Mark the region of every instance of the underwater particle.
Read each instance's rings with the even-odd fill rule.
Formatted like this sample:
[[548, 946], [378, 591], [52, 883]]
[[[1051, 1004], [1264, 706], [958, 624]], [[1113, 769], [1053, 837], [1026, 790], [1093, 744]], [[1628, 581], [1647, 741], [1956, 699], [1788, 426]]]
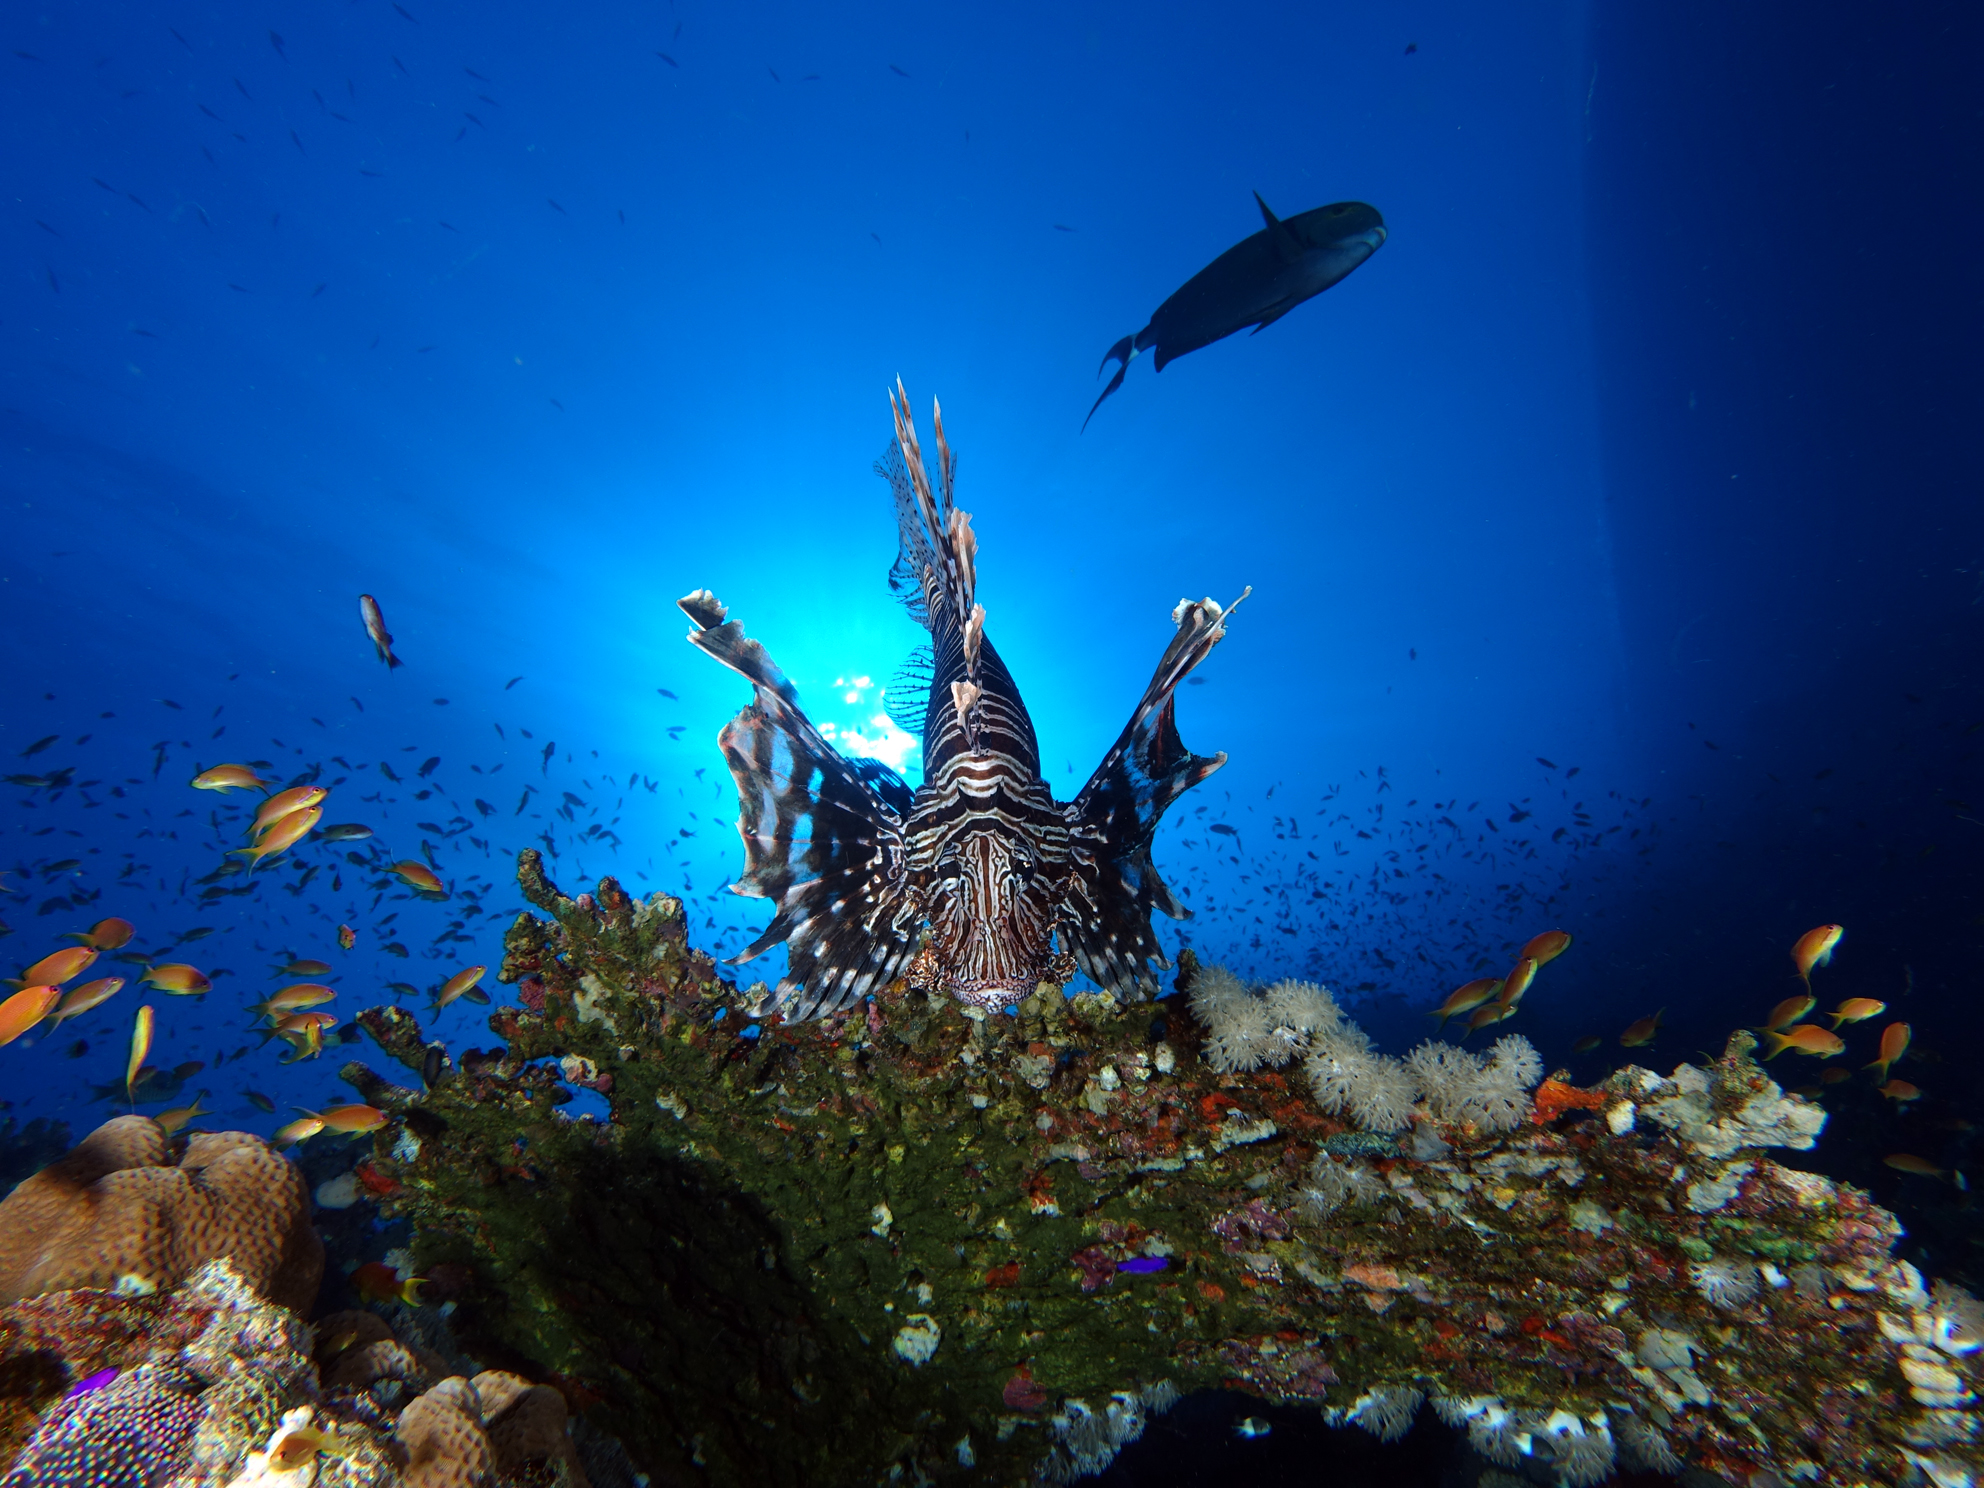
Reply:
[[910, 1314], [895, 1335], [892, 1346], [896, 1354], [914, 1367], [919, 1367], [933, 1357], [941, 1341], [941, 1330], [934, 1318], [927, 1314]]
[[1268, 1436], [1272, 1431], [1272, 1424], [1264, 1418], [1255, 1416], [1248, 1416], [1234, 1423], [1234, 1434], [1244, 1440], [1251, 1440]]

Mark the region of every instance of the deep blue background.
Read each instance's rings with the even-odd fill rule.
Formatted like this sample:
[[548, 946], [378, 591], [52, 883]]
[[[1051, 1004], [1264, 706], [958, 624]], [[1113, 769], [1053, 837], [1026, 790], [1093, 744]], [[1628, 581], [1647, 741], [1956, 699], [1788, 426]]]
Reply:
[[[1817, 922], [1849, 927], [1823, 996], [1878, 995], [1915, 1026], [1924, 1106], [1904, 1121], [1855, 1084], [1820, 1157], [1906, 1209], [1942, 1199], [1876, 1163], [1897, 1146], [1967, 1162], [1961, 1115], [1983, 928], [1980, 408], [1978, 20], [1968, 8], [1479, 7], [1008, 8], [976, 20], [911, 8], [407, 6], [14, 11], [0, 58], [8, 130], [0, 287], [1, 749], [10, 770], [103, 783], [0, 795], [8, 956], [23, 965], [105, 911], [135, 919], [148, 950], [213, 925], [184, 955], [232, 971], [202, 1007], [161, 1001], [161, 1061], [210, 1060], [284, 948], [338, 962], [346, 1010], [498, 953], [512, 851], [548, 831], [568, 891], [609, 870], [644, 888], [693, 886], [707, 942], [735, 948], [766, 911], [721, 892], [740, 865], [714, 736], [743, 687], [684, 645], [675, 596], [710, 585], [794, 677], [816, 718], [865, 731], [915, 632], [886, 596], [885, 385], [941, 397], [982, 546], [981, 594], [1065, 797], [1113, 738], [1164, 643], [1177, 597], [1255, 591], [1179, 711], [1187, 743], [1232, 759], [1166, 826], [1156, 857], [1202, 911], [1183, 933], [1253, 975], [1315, 974], [1356, 995], [1387, 1045], [1402, 1051], [1449, 987], [1555, 923], [1580, 939], [1539, 981], [1518, 1024], [1557, 1062], [1664, 1004], [1659, 1063], [1709, 1048], [1792, 990], [1786, 948]], [[1365, 268], [1277, 325], [1130, 378], [1082, 435], [1100, 352], [1257, 220], [1250, 190], [1286, 214], [1342, 198], [1377, 204], [1392, 238]], [[286, 777], [336, 754], [331, 820], [368, 822], [395, 858], [430, 847], [452, 885], [492, 884], [475, 914], [326, 887], [342, 849], [304, 848], [255, 896], [192, 900], [224, 846], [187, 778], [220, 759], [272, 759]], [[132, 991], [69, 1030], [93, 1046], [77, 1063], [8, 1051], [16, 1109], [93, 1122], [77, 1092], [120, 1071]], [[334, 1061], [285, 1075], [264, 1055], [196, 1076], [231, 1122], [268, 1124], [235, 1091], [328, 1096]], [[407, 667], [388, 676], [357, 625], [357, 593], [379, 595]], [[440, 755], [428, 803], [377, 775]], [[439, 1025], [458, 1044], [486, 1036], [467, 1005]], [[362, 931], [350, 958], [327, 941], [339, 920]]]

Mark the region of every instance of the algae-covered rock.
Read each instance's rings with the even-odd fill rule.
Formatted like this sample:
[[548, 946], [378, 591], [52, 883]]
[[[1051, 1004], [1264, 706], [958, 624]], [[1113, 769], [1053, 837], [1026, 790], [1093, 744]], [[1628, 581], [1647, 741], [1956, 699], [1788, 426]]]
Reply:
[[[503, 975], [520, 1000], [491, 1017], [499, 1048], [463, 1051], [425, 1091], [390, 1087], [399, 1120], [374, 1136], [377, 1177], [399, 1188], [383, 1207], [412, 1219], [423, 1274], [449, 1276], [463, 1345], [491, 1365], [554, 1381], [660, 1481], [810, 1485], [903, 1479], [996, 1483], [1065, 1479], [1099, 1468], [1182, 1390], [1233, 1387], [1395, 1436], [1425, 1398], [1494, 1462], [1550, 1461], [1560, 1482], [1596, 1482], [1618, 1463], [1888, 1484], [1975, 1469], [1970, 1303], [1890, 1259], [1896, 1223], [1860, 1193], [1771, 1162], [1762, 1144], [1809, 1146], [1816, 1112], [1768, 1081], [1740, 1040], [1707, 1069], [1623, 1070], [1589, 1093], [1552, 1080], [1521, 1124], [1499, 1133], [1419, 1107], [1398, 1133], [1359, 1132], [1274, 1068], [1220, 1073], [1182, 999], [1132, 1007], [1047, 986], [1003, 1017], [893, 987], [856, 1012], [801, 1026], [750, 1022], [751, 1002], [690, 945], [679, 900], [634, 901], [610, 878], [576, 900], [559, 893], [527, 852], [519, 879], [539, 910], [510, 929]], [[404, 1066], [434, 1068], [409, 1016], [379, 1009], [361, 1020]], [[570, 1119], [574, 1085], [605, 1096], [609, 1119]], [[357, 1064], [346, 1078], [375, 1096], [388, 1082]]]

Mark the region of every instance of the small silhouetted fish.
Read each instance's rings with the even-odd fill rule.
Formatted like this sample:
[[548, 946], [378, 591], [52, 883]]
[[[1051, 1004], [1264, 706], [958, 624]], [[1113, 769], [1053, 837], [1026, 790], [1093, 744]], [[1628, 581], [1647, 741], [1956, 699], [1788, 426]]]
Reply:
[[469, 76], [479, 81], [490, 82], [490, 79], [470, 68], [464, 67], [464, 72]]
[[895, 64], [888, 64], [890, 71], [906, 79], [911, 75]]
[[419, 767], [417, 773], [419, 777], [426, 778], [442, 763], [439, 756], [427, 758]]
[[20, 757], [27, 758], [43, 751], [59, 741], [60, 735], [54, 735], [45, 737], [31, 744], [21, 752]]
[[655, 55], [672, 67], [679, 69], [679, 63], [671, 56], [664, 52], [656, 51]]
[[1408, 55], [1416, 53], [1418, 49], [1417, 42], [1411, 42], [1406, 45], [1404, 54]]
[[566, 214], [566, 210], [554, 199], [547, 198], [547, 201], [550, 206], [562, 214]]
[[1228, 836], [1238, 836], [1237, 829], [1228, 823], [1211, 823], [1209, 829], [1213, 832]]
[[[419, 24], [415, 18], [402, 6], [393, 0], [392, 8], [405, 19], [414, 24]], [[397, 66], [397, 58], [393, 58], [395, 62]]]
[[355, 823], [341, 823], [322, 828], [319, 834], [321, 840], [328, 842], [337, 842], [363, 840], [374, 836], [371, 828]]
[[445, 1056], [441, 1046], [435, 1045], [428, 1048], [423, 1062], [422, 1075], [425, 1086], [430, 1090], [435, 1087], [445, 1066]]
[[665, 688], [656, 688], [658, 694], [671, 700], [679, 700], [676, 694]]
[[1055, 230], [1067, 233], [1072, 233], [1076, 231], [1073, 227], [1058, 223], [1052, 225]]
[[521, 675], [509, 680], [505, 685], [504, 691], [512, 688], [519, 682], [524, 679]]

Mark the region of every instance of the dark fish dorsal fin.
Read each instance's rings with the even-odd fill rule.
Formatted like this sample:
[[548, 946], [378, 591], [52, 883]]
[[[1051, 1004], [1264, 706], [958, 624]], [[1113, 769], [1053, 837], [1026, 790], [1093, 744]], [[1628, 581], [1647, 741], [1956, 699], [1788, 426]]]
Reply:
[[1293, 229], [1274, 214], [1272, 210], [1258, 192], [1253, 192], [1264, 221], [1266, 234], [1285, 259], [1300, 255], [1302, 246]]

